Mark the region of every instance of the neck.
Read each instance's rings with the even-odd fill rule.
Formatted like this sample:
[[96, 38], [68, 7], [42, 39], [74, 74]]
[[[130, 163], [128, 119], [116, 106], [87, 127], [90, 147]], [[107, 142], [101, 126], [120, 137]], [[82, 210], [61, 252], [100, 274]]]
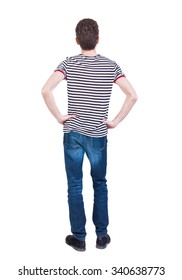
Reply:
[[96, 54], [96, 50], [95, 49], [91, 50], [85, 50], [81, 49], [81, 53], [86, 56], [94, 56], [98, 55]]

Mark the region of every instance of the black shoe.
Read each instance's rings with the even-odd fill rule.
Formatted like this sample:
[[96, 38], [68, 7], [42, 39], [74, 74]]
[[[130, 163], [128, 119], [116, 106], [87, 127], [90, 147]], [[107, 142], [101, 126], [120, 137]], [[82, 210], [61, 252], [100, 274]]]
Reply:
[[97, 237], [96, 244], [96, 248], [101, 249], [105, 249], [110, 242], [111, 240], [110, 236], [108, 234], [104, 237]]
[[86, 246], [85, 241], [81, 241], [77, 239], [72, 235], [68, 235], [65, 240], [66, 241], [66, 245], [67, 244], [73, 248], [78, 251], [84, 251], [86, 250]]

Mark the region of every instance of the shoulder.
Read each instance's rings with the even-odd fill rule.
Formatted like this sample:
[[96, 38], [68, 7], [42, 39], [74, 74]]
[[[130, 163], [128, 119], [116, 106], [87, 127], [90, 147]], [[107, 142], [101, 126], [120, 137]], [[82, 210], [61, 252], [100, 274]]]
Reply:
[[60, 63], [66, 63], [77, 60], [79, 59], [80, 55], [76, 55], [72, 56], [68, 56], [62, 59]]
[[72, 62], [79, 61], [81, 60], [81, 55], [77, 54], [79, 55], [75, 55], [66, 57], [66, 59], [64, 59], [68, 62]]
[[115, 67], [117, 66], [115, 65], [119, 65], [115, 62], [116, 61], [112, 59], [102, 55], [99, 55], [100, 62], [101, 61], [102, 61], [109, 64], [110, 66]]

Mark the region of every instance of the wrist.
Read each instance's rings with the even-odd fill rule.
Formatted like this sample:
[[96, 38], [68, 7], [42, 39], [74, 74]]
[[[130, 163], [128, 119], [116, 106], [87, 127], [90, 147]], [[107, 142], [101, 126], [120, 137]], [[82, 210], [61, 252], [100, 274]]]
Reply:
[[119, 121], [116, 117], [113, 121], [113, 124], [115, 128], [119, 123]]
[[62, 123], [62, 116], [59, 112], [59, 114], [55, 116], [56, 120], [60, 123]]

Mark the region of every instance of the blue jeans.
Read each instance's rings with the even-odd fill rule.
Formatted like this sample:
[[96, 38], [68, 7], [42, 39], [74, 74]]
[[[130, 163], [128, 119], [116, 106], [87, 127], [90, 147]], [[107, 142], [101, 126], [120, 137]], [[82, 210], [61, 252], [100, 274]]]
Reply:
[[93, 215], [93, 223], [94, 223], [97, 236], [102, 237], [107, 234], [108, 218], [108, 193], [106, 179], [107, 153], [107, 136], [97, 138], [93, 137], [86, 136], [76, 132], [71, 131], [70, 133], [64, 133], [64, 147], [65, 165], [67, 177], [68, 185], [68, 196], [69, 214], [72, 234], [78, 239], [81, 240], [85, 240], [86, 232], [85, 226], [86, 224], [86, 219], [83, 200], [82, 191], [83, 186], [82, 181], [83, 174], [82, 169], [84, 154], [86, 154], [89, 160], [91, 168], [91, 175], [93, 183], [94, 194]]

